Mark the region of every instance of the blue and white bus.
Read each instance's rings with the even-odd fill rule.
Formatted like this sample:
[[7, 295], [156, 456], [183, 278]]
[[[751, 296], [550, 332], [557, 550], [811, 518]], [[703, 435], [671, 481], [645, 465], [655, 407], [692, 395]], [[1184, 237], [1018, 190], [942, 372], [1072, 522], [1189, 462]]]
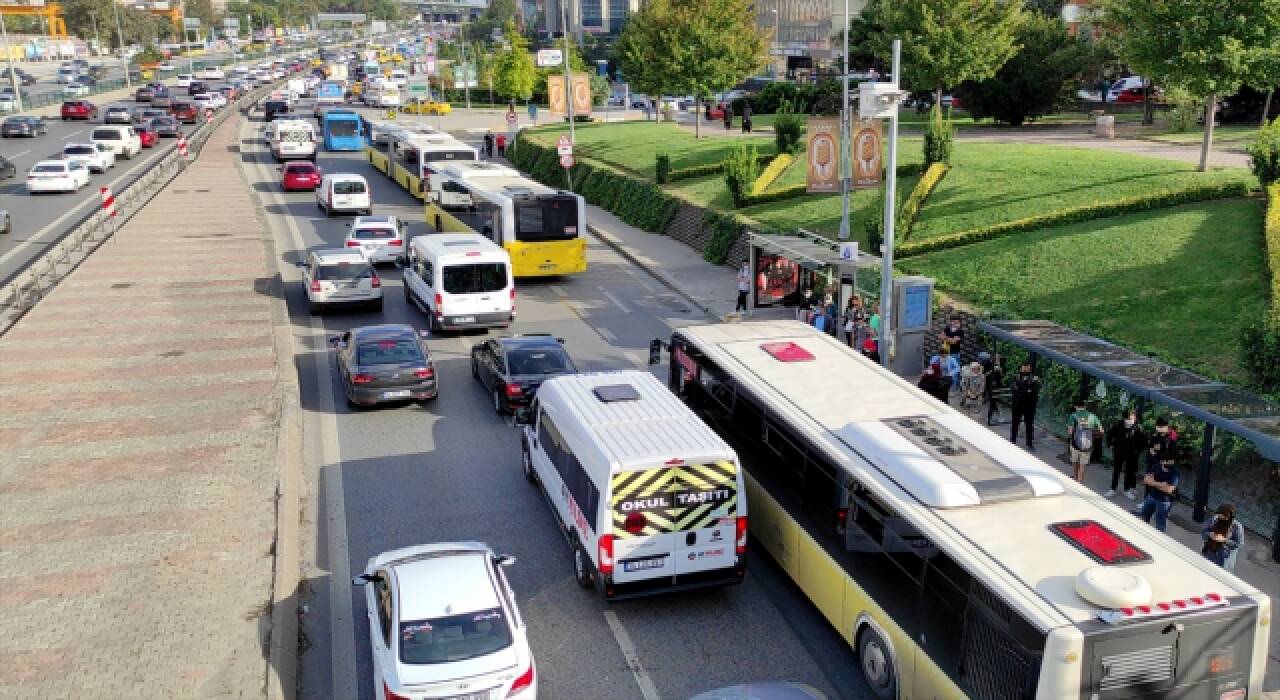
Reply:
[[317, 89], [316, 104], [342, 104], [345, 100], [345, 87], [343, 83], [339, 81], [331, 81], [327, 80], [320, 83]]
[[322, 129], [324, 145], [327, 151], [363, 151], [365, 144], [360, 116], [355, 111], [338, 109], [330, 109], [324, 113], [322, 120]]

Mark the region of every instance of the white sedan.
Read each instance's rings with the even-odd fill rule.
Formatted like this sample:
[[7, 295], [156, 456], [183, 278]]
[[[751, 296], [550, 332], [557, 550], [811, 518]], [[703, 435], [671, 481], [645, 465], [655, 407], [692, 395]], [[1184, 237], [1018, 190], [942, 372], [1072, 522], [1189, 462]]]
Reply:
[[373, 666], [374, 696], [407, 700], [448, 697], [457, 700], [535, 700], [537, 691], [535, 666], [524, 623], [502, 568], [515, 563], [513, 557], [496, 555], [488, 546], [474, 541], [411, 546], [372, 557], [363, 573], [353, 579], [353, 584], [365, 588]]
[[209, 80], [225, 80], [226, 76], [225, 72], [221, 68], [215, 67], [208, 67], [203, 70], [202, 79]]
[[48, 192], [75, 192], [89, 183], [90, 176], [87, 168], [82, 162], [74, 160], [48, 160], [37, 162], [28, 173], [26, 180], [26, 188], [29, 193]]
[[73, 82], [65, 85], [62, 90], [64, 96], [72, 97], [77, 96], [88, 96], [90, 93], [90, 87], [86, 84], [77, 82]]
[[91, 171], [105, 173], [107, 169], [115, 166], [115, 156], [110, 146], [103, 143], [69, 143], [63, 148], [62, 156], [64, 160], [75, 161], [82, 164]]

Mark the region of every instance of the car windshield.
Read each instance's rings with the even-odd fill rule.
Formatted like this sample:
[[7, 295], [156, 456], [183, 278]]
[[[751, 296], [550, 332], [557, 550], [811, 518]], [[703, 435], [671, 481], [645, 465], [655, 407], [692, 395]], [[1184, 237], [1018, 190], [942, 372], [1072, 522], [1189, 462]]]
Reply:
[[316, 280], [332, 281], [355, 280], [372, 276], [372, 267], [366, 263], [350, 264], [345, 263], [318, 266], [315, 276]]
[[42, 173], [61, 173], [65, 171], [65, 167], [60, 164], [38, 164], [33, 168], [33, 172]]
[[500, 291], [505, 288], [507, 280], [506, 265], [502, 263], [475, 263], [444, 266], [442, 271], [444, 291], [451, 294], [479, 293]]
[[411, 364], [422, 365], [426, 362], [416, 341], [409, 338], [389, 338], [375, 341], [359, 343], [357, 350], [357, 365], [362, 366], [398, 364]]
[[572, 372], [573, 368], [564, 352], [558, 348], [514, 349], [507, 353], [508, 368], [511, 375], [536, 375]]
[[352, 238], [365, 240], [392, 239], [396, 238], [396, 230], [388, 228], [361, 228], [353, 231]]
[[64, 150], [64, 154], [69, 155], [92, 155], [97, 152], [95, 148], [91, 146], [67, 146]]
[[24, 118], [18, 117], [10, 117], [12, 118], [7, 118], [4, 122], [5, 125], [23, 125], [27, 122]]
[[460, 661], [487, 655], [509, 647], [513, 642], [510, 628], [500, 608], [477, 611], [432, 619], [401, 622], [400, 628], [400, 657], [402, 662], [408, 664], [434, 664]]
[[336, 194], [362, 194], [366, 192], [366, 187], [364, 182], [358, 181], [336, 181], [333, 185], [333, 192]]

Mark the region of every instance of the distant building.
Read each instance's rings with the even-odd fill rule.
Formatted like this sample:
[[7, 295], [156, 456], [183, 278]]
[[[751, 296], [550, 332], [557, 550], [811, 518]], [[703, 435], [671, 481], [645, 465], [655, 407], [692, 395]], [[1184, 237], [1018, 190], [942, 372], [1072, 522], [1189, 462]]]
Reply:
[[1066, 0], [1062, 10], [1061, 16], [1071, 36], [1077, 35], [1081, 28], [1097, 15], [1099, 8], [1095, 7], [1092, 0]]
[[545, 19], [546, 30], [553, 33], [561, 32], [564, 19], [567, 14], [568, 30], [573, 34], [578, 35], [582, 33], [616, 35], [621, 32], [630, 16], [639, 11], [643, 0], [540, 0]]

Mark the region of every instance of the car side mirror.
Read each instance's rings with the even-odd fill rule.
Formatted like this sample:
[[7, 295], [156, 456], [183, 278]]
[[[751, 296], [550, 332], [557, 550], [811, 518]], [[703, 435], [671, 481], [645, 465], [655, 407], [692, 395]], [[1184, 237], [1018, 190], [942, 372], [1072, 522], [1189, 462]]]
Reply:
[[515, 564], [517, 560], [514, 556], [503, 554], [505, 555], [499, 555], [495, 557], [495, 562], [501, 566], [509, 567]]
[[514, 417], [514, 423], [517, 425], [528, 425], [532, 424], [532, 413], [530, 409], [526, 407], [520, 407], [515, 410]]

